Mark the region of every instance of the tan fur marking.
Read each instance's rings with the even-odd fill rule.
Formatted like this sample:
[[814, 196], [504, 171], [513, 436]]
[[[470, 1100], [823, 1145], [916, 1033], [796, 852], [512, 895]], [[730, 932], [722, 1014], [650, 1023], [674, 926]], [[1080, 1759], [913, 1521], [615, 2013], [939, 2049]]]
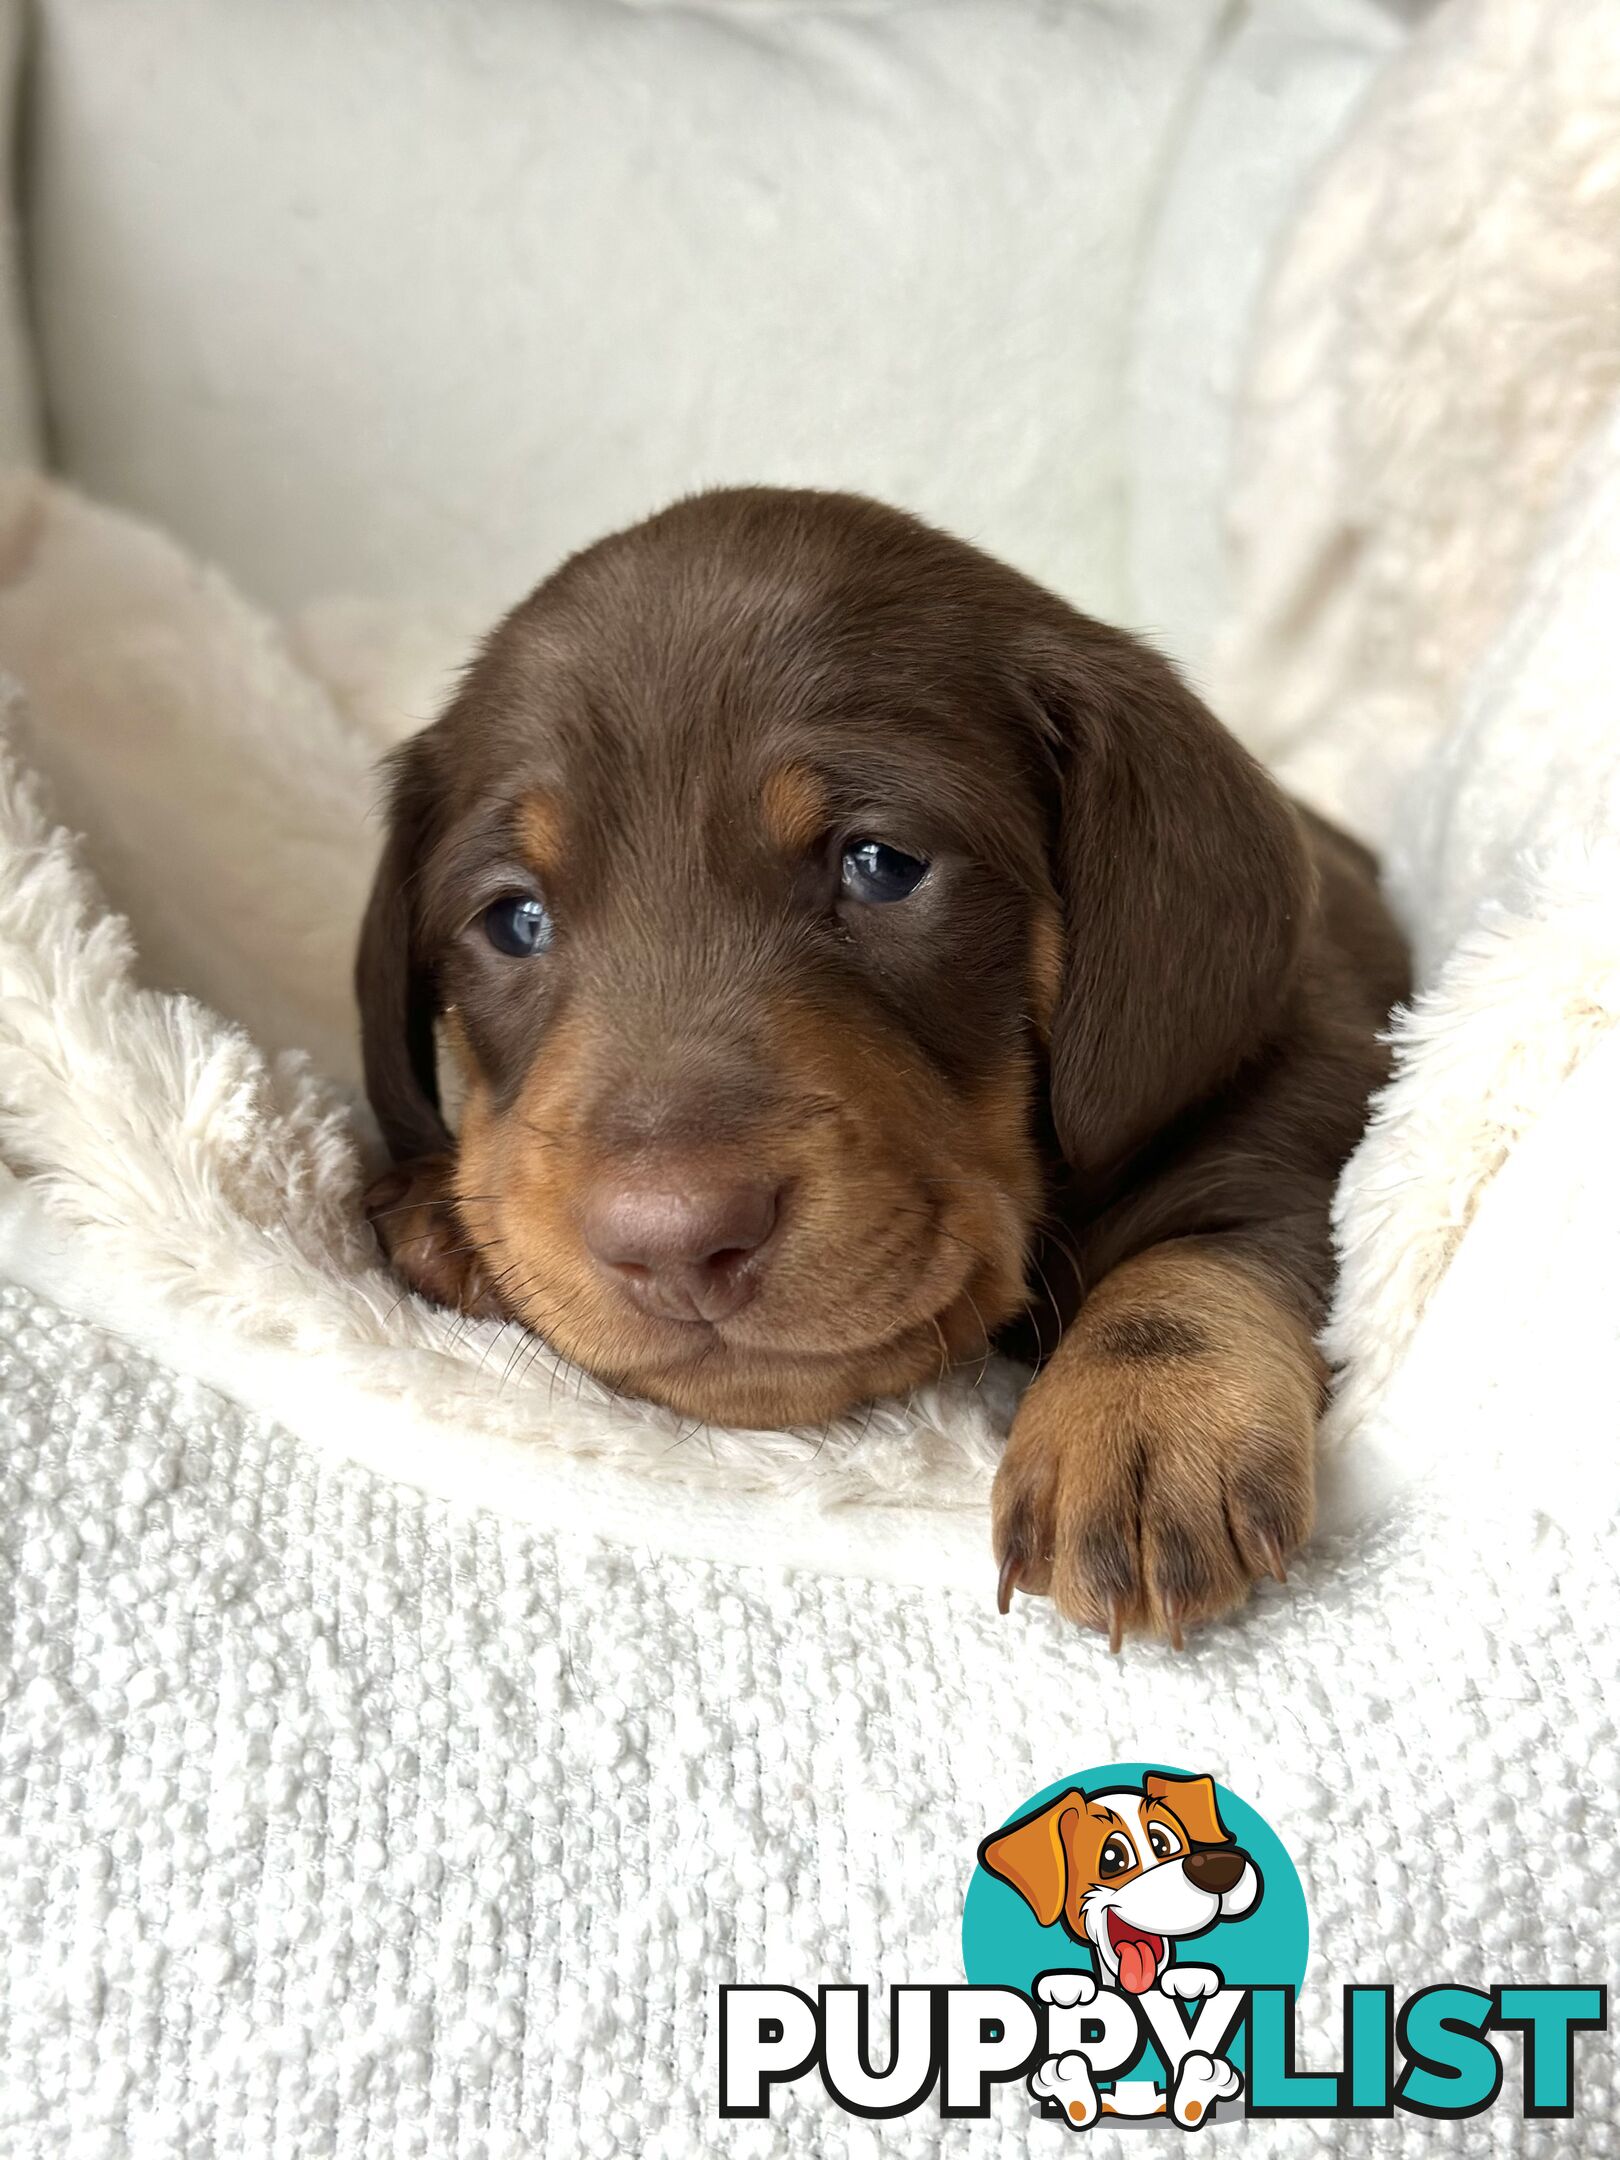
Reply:
[[785, 1108], [780, 1120], [725, 1147], [733, 1171], [781, 1176], [795, 1195], [788, 1230], [758, 1297], [703, 1354], [636, 1311], [586, 1251], [578, 1227], [581, 1198], [591, 1180], [612, 1171], [591, 1148], [588, 1115], [600, 1022], [576, 1011], [556, 1027], [512, 1106], [500, 1112], [474, 1073], [462, 1119], [458, 1190], [496, 1197], [493, 1219], [479, 1223], [513, 1313], [592, 1371], [688, 1414], [741, 1425], [811, 1424], [866, 1400], [905, 1392], [956, 1360], [981, 1359], [990, 1334], [1024, 1304], [1023, 1254], [1041, 1175], [1028, 1125], [1029, 1068], [1022, 1053], [968, 1099], [947, 1088], [903, 1035], [875, 1020], [828, 1028], [822, 1015], [786, 1000], [769, 1015], [770, 1064]]
[[766, 829], [774, 843], [786, 853], [802, 853], [823, 835], [827, 826], [827, 805], [823, 785], [809, 768], [790, 763], [771, 772], [764, 785], [761, 804]]
[[555, 877], [561, 864], [563, 848], [562, 816], [560, 806], [552, 795], [543, 791], [535, 791], [525, 799], [519, 812], [518, 829], [519, 842], [526, 861], [542, 881]]

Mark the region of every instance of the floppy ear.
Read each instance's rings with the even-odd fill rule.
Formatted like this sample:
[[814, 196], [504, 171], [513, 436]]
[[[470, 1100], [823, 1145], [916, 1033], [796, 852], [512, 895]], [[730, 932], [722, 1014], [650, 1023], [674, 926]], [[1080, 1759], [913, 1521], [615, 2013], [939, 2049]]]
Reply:
[[1220, 1817], [1213, 1781], [1207, 1775], [1189, 1778], [1150, 1774], [1143, 1779], [1144, 1790], [1148, 1797], [1160, 1800], [1176, 1815], [1193, 1844], [1205, 1846], [1233, 1843], [1233, 1838]]
[[1085, 1807], [1084, 1793], [1072, 1789], [1030, 1816], [985, 1839], [978, 1856], [985, 1869], [1017, 1890], [1043, 1927], [1052, 1925], [1063, 1911], [1068, 1888], [1068, 1850], [1061, 1823], [1065, 1814], [1077, 1813]]
[[1063, 956], [1048, 1049], [1055, 1130], [1066, 1158], [1077, 1170], [1096, 1173], [1123, 1159], [1181, 1111], [1218, 1088], [1263, 1044], [1290, 987], [1316, 893], [1301, 824], [1289, 801], [1162, 659], [1124, 634], [1071, 614], [1043, 621], [1031, 665], [1042, 730], [1059, 779], [1051, 858], [1063, 925]]
[[427, 843], [433, 791], [425, 756], [413, 742], [389, 762], [387, 835], [362, 927], [356, 967], [365, 1085], [393, 1159], [408, 1160], [445, 1151], [451, 1144], [439, 1107], [434, 1038], [437, 1004], [431, 974], [423, 962], [416, 928], [412, 884]]

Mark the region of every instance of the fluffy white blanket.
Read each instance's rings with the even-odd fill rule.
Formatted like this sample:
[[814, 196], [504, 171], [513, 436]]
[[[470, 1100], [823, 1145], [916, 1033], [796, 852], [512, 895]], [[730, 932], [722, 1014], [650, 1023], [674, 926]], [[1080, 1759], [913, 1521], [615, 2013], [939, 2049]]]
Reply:
[[[355, 1217], [365, 1129], [353, 1097], [346, 955], [368, 864], [363, 772], [400, 712], [423, 717], [448, 648], [347, 613], [275, 630], [163, 540], [39, 482], [15, 481], [0, 505], [0, 662], [13, 674], [0, 765], [0, 1273], [131, 1338], [159, 1362], [105, 1372], [51, 1310], [9, 1293], [14, 1675], [0, 1803], [13, 2150], [76, 2110], [75, 2151], [686, 2155], [713, 2145], [713, 1988], [723, 1978], [953, 1978], [962, 1880], [981, 1831], [1062, 1770], [1145, 1754], [1223, 1765], [1285, 1832], [1302, 1866], [1315, 1928], [1307, 2042], [1333, 2060], [1339, 1981], [1612, 1977], [1614, 1720], [1620, 1100], [1620, 430], [1593, 391], [1550, 479], [1515, 470], [1520, 400], [1433, 401], [1421, 439], [1387, 433], [1390, 382], [1437, 326], [1385, 304], [1326, 343], [1302, 293], [1447, 293], [1454, 350], [1535, 312], [1506, 306], [1500, 276], [1546, 269], [1523, 199], [1488, 221], [1493, 275], [1452, 279], [1451, 160], [1524, 122], [1533, 157], [1600, 226], [1615, 194], [1599, 10], [1486, 5], [1444, 13], [1401, 65], [1299, 232], [1259, 366], [1248, 471], [1314, 444], [1311, 546], [1344, 572], [1277, 599], [1305, 541], [1252, 516], [1225, 685], [1233, 710], [1294, 781], [1382, 838], [1420, 954], [1420, 997], [1398, 1029], [1399, 1069], [1340, 1193], [1345, 1269], [1330, 1340], [1345, 1374], [1328, 1441], [1329, 1531], [1294, 1583], [1177, 1658], [1135, 1650], [1122, 1671], [1036, 1606], [995, 1622], [981, 1514], [1009, 1380], [954, 1384], [827, 1435], [694, 1434], [399, 1298]], [[1479, 466], [1512, 498], [1518, 543], [1438, 664], [1421, 589], [1446, 476]], [[727, 2136], [737, 2152], [829, 2155], [877, 2149], [807, 2099]], [[1581, 2149], [1596, 2152], [1620, 2105], [1612, 2055], [1586, 2056]], [[1466, 2128], [1467, 2149], [1557, 2154], [1559, 2142], [1501, 2110]], [[175, 1421], [171, 1373], [196, 1374], [313, 1447], [224, 1408]], [[1255, 2153], [1337, 2149], [1335, 2126], [1253, 2125]], [[958, 2133], [964, 2150], [1023, 2150], [1028, 2125], [1013, 2113]], [[1360, 2150], [1430, 2149], [1432, 2125], [1358, 2124]], [[925, 2116], [884, 2131], [885, 2150], [933, 2150], [940, 2126]], [[462, 1518], [367, 1471], [524, 1521]], [[1460, 486], [1442, 564], [1481, 512]], [[72, 1410], [51, 1394], [52, 1344], [74, 1379]], [[1316, 686], [1279, 709], [1265, 684]], [[1435, 121], [1459, 99], [1480, 131]]]

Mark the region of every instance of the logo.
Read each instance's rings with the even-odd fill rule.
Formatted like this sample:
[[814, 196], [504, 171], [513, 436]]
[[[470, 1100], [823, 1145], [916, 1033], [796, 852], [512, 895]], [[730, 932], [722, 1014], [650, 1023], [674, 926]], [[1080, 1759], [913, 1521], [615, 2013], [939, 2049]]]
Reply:
[[1399, 1992], [1385, 1978], [1343, 1989], [1341, 2062], [1332, 2069], [1301, 2069], [1296, 2056], [1296, 2006], [1310, 1940], [1304, 1893], [1286, 1847], [1260, 1813], [1206, 1771], [1117, 1763], [1056, 1781], [982, 1838], [966, 1893], [962, 1940], [966, 1985], [890, 1986], [885, 2047], [875, 2048], [868, 1988], [731, 1985], [720, 1988], [720, 2113], [727, 2118], [768, 2116], [776, 2089], [816, 2073], [832, 2100], [852, 2114], [885, 2120], [933, 2104], [943, 2118], [988, 2116], [994, 2092], [1021, 2089], [1025, 2109], [1079, 2134], [1099, 2123], [1157, 2123], [1191, 2133], [1227, 2119], [1466, 2118], [1499, 2104], [1516, 2053], [1519, 2109], [1527, 2119], [1570, 2118], [1576, 2110], [1576, 2036], [1606, 2027], [1606, 1989], [1598, 1985], [1472, 1985], [1446, 1980]]
[[1230, 2050], [1246, 1986], [1267, 1985], [1297, 1990], [1307, 1961], [1308, 1927], [1303, 1891], [1282, 1842], [1255, 1811], [1205, 1776], [1124, 1764], [1051, 1786], [1009, 1823], [982, 1839], [964, 1911], [964, 1964], [971, 1983], [1017, 1987], [1046, 2011], [1047, 2050], [1028, 2078], [1030, 2095], [1076, 2130], [1106, 2118], [1169, 2118], [1185, 2130], [1200, 2128], [1244, 2091], [1241, 2049]]

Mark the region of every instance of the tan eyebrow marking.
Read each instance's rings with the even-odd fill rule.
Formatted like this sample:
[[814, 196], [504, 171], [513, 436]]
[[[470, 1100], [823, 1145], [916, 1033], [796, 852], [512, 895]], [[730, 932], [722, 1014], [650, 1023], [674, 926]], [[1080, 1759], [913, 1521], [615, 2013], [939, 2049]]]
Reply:
[[761, 807], [767, 831], [778, 846], [787, 851], [800, 852], [821, 836], [827, 825], [827, 799], [819, 778], [805, 766], [792, 763], [779, 767], [766, 777], [761, 796]]
[[517, 824], [519, 844], [529, 865], [542, 880], [555, 874], [562, 855], [562, 826], [560, 806], [552, 795], [543, 791], [536, 791], [526, 796], [520, 807]]

